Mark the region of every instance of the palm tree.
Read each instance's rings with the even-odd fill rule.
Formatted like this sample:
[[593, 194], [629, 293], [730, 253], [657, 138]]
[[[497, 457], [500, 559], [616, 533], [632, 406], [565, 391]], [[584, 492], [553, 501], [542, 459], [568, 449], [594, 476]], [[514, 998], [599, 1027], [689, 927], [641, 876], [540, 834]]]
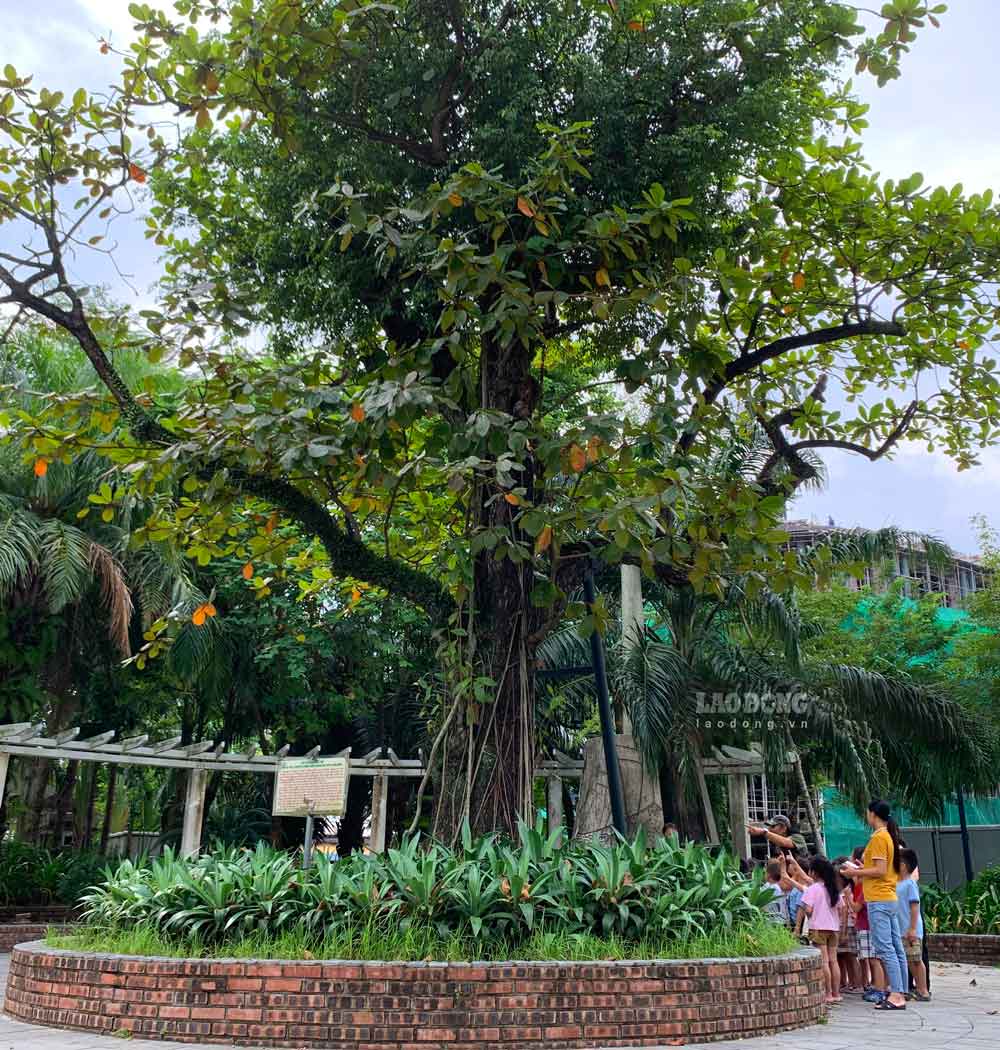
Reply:
[[[890, 676], [861, 667], [804, 660], [800, 649], [813, 628], [801, 621], [793, 597], [766, 590], [750, 595], [741, 580], [735, 580], [723, 598], [698, 595], [690, 587], [666, 589], [654, 585], [647, 595], [647, 610], [656, 616], [641, 638], [625, 644], [617, 627], [607, 636], [609, 682], [616, 705], [629, 712], [635, 737], [652, 772], [660, 774], [677, 822], [689, 834], [703, 833], [695, 793], [695, 764], [718, 743], [746, 746], [753, 740], [763, 743], [765, 763], [777, 774], [790, 751], [809, 755], [813, 773], [824, 772], [857, 803], [880, 793], [891, 794], [917, 812], [934, 811], [959, 783], [989, 787], [996, 744], [992, 728], [955, 700], [900, 676]], [[793, 698], [801, 716], [740, 716], [734, 731], [730, 716], [713, 713], [714, 698], [733, 694]], [[843, 534], [823, 550], [803, 551], [803, 557], [856, 561], [862, 550], [892, 549], [899, 535], [890, 530], [876, 535]], [[542, 661], [549, 668], [586, 665], [587, 644], [572, 626], [552, 635], [542, 648]], [[562, 687], [577, 706], [592, 703], [592, 680], [584, 676]], [[727, 724], [721, 732], [713, 726], [721, 719]]]
[[[34, 457], [31, 446], [20, 435], [7, 433], [0, 425], [0, 615], [15, 645], [34, 646], [40, 660], [35, 690], [5, 692], [8, 719], [44, 720], [49, 734], [65, 729], [77, 715], [80, 693], [74, 678], [74, 660], [92, 642], [96, 625], [116, 661], [130, 656], [133, 638], [150, 618], [183, 594], [187, 577], [177, 558], [152, 546], [130, 549], [130, 533], [145, 511], [132, 500], [117, 507], [110, 502], [117, 468], [94, 452], [80, 455], [68, 463]], [[49, 396], [92, 386], [95, 379], [81, 356], [69, 354], [44, 331], [33, 330], [0, 347], [0, 383], [5, 403], [36, 413]], [[41, 815], [53, 763], [43, 760], [34, 762], [24, 794], [27, 832], [32, 837], [42, 834]], [[94, 504], [92, 497], [103, 490], [109, 497], [103, 506]], [[67, 790], [73, 787], [75, 769], [70, 769]], [[145, 366], [132, 354], [135, 372]]]

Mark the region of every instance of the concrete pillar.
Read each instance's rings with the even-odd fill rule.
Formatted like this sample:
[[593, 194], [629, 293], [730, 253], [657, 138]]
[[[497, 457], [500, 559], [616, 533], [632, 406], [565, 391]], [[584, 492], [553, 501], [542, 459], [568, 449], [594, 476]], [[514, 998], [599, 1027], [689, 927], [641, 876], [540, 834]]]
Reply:
[[[633, 837], [641, 826], [645, 828], [647, 841], [651, 843], [662, 835], [663, 817], [659, 781], [650, 776], [632, 737], [621, 735], [616, 738], [625, 805], [628, 834]], [[584, 756], [584, 766], [574, 828], [574, 837], [582, 838], [595, 837], [603, 841], [614, 841], [614, 836], [607, 776], [602, 739], [598, 737], [586, 741]]]
[[387, 807], [389, 788], [389, 778], [383, 772], [373, 776], [372, 795], [372, 818], [370, 838], [370, 848], [373, 853], [384, 853], [386, 846]]
[[[620, 569], [621, 575], [621, 613], [623, 642], [627, 652], [636, 644], [644, 631], [645, 623], [642, 590], [641, 572], [639, 566], [622, 564]], [[633, 731], [626, 711], [623, 716], [623, 735], [629, 735]]]
[[741, 773], [731, 773], [727, 775], [729, 796], [730, 829], [733, 852], [744, 860], [750, 857], [750, 838], [747, 826], [749, 819], [749, 813], [746, 774]]
[[548, 828], [550, 835], [561, 828], [564, 822], [563, 803], [563, 787], [562, 778], [556, 775], [550, 775], [547, 780], [547, 804]]
[[203, 769], [190, 769], [188, 773], [187, 790], [184, 810], [181, 852], [182, 857], [194, 857], [200, 852], [208, 771]]

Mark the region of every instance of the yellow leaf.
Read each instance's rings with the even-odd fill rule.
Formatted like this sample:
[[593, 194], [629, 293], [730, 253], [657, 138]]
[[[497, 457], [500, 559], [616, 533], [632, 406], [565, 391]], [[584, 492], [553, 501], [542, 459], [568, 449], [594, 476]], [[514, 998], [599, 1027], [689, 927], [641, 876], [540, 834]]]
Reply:
[[360, 591], [357, 587], [353, 587], [351, 593], [351, 602], [356, 605], [361, 599], [362, 596]]
[[535, 209], [531, 203], [523, 196], [518, 196], [517, 201], [517, 208], [522, 214], [530, 218], [534, 217], [536, 213]]
[[105, 508], [102, 512], [102, 520], [107, 523], [113, 521], [114, 517], [114, 509], [110, 508]]
[[785, 305], [783, 308], [783, 312], [786, 316], [794, 314], [794, 307], [791, 305]]
[[264, 527], [265, 533], [269, 535], [274, 531], [278, 521], [277, 513], [272, 513]]
[[210, 617], [214, 617], [217, 611], [215, 607], [212, 603], [208, 603], [203, 606], [206, 616]]
[[964, 340], [960, 340], [957, 345], [960, 349], [967, 350], [971, 349], [971, 345], [968, 341]]
[[46, 476], [48, 469], [48, 461], [43, 458], [38, 458], [34, 464], [34, 475], [39, 478]]
[[537, 536], [535, 544], [535, 549], [537, 553], [541, 553], [550, 546], [552, 539], [552, 528], [546, 525]]
[[305, 642], [306, 638], [306, 634], [300, 633], [296, 635], [296, 640], [299, 642]]
[[206, 89], [209, 93], [213, 93], [217, 91], [220, 85], [218, 77], [213, 70], [209, 70], [206, 75], [204, 85]]
[[204, 625], [206, 618], [206, 614], [204, 606], [199, 606], [193, 613], [191, 618], [194, 625], [200, 627]]
[[350, 415], [353, 421], [359, 423], [365, 419], [365, 411], [363, 407], [360, 403], [355, 402], [352, 406], [350, 411]]
[[585, 469], [587, 462], [587, 456], [583, 449], [578, 445], [574, 443], [570, 447], [568, 456], [570, 465], [574, 472], [581, 472]]
[[535, 226], [538, 232], [543, 236], [548, 236], [549, 230], [548, 226], [543, 222], [536, 218], [535, 221]]
[[587, 458], [589, 462], [593, 463], [597, 461], [599, 457], [602, 441], [600, 437], [594, 435], [588, 440], [587, 451]]
[[460, 206], [463, 202], [463, 198], [458, 193], [452, 192], [448, 197], [448, 201], [455, 207]]
[[597, 272], [595, 276], [596, 285], [610, 287], [610, 278], [607, 269], [602, 266]]
[[242, 567], [242, 575], [244, 579], [248, 580], [252, 579], [254, 572], [254, 568], [252, 563], [248, 562]]
[[800, 271], [795, 273], [792, 280], [793, 286], [797, 291], [801, 291], [806, 285], [806, 275]]
[[504, 494], [505, 500], [510, 504], [516, 506], [520, 504], [520, 497], [516, 493], [508, 492]]

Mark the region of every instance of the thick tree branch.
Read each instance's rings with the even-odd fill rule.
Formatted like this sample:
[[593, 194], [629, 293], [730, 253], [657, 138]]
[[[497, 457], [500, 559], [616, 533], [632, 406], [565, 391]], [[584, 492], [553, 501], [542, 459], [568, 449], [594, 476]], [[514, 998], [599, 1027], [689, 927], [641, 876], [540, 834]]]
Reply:
[[[724, 369], [707, 382], [701, 397], [704, 406], [712, 405], [732, 382], [766, 363], [794, 350], [823, 345], [846, 339], [874, 335], [904, 336], [906, 330], [900, 323], [867, 320], [853, 323], [847, 323], [780, 339], [731, 360]], [[697, 428], [690, 428], [682, 435], [678, 443], [679, 452], [688, 452], [693, 445], [697, 435]]]
[[[280, 508], [322, 543], [335, 572], [360, 579], [406, 598], [424, 609], [435, 622], [440, 623], [450, 614], [453, 604], [451, 597], [433, 578], [394, 559], [375, 554], [361, 541], [342, 530], [323, 504], [305, 493], [285, 478], [257, 475], [221, 456], [199, 463], [193, 472], [207, 480], [222, 470], [236, 489], [258, 497]], [[0, 265], [0, 277], [22, 308], [36, 313], [62, 328], [76, 340], [117, 404], [135, 437], [142, 441], [165, 446], [175, 444], [177, 439], [139, 404], [105, 353], [86, 318], [81, 300], [71, 291], [72, 309], [66, 310], [33, 293]]]

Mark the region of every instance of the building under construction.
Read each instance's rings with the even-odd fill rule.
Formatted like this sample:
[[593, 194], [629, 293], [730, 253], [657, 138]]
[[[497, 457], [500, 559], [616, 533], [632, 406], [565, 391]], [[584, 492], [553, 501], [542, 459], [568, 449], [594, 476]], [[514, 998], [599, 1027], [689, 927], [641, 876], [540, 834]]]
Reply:
[[[867, 565], [861, 578], [850, 577], [847, 582], [854, 590], [869, 587], [877, 592], [885, 591], [897, 579], [903, 579], [905, 595], [914, 598], [931, 593], [940, 594], [945, 605], [952, 607], [963, 607], [969, 595], [986, 587], [989, 574], [977, 556], [953, 554], [946, 561], [929, 557], [918, 539], [899, 547], [893, 555], [880, 564]], [[793, 549], [806, 548], [824, 540], [832, 533], [846, 531], [830, 522], [827, 526], [801, 519], [785, 522], [784, 528], [790, 535], [789, 545]]]

